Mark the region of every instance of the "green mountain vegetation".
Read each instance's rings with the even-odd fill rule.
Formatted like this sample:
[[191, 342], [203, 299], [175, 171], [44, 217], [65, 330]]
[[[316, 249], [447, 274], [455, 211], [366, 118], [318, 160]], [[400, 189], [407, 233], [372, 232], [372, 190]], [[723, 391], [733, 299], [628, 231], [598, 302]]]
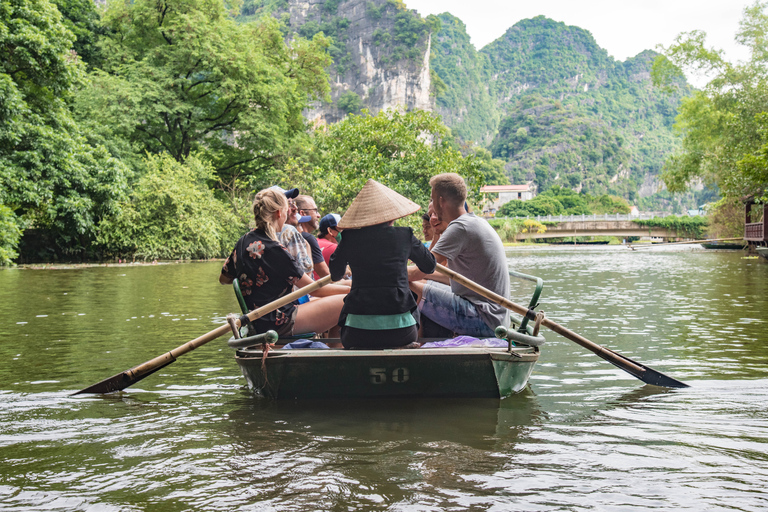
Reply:
[[516, 217], [554, 215], [572, 215], [618, 213], [630, 213], [630, 207], [627, 201], [623, 198], [606, 194], [595, 196], [588, 194], [577, 193], [570, 189], [561, 187], [556, 185], [546, 191], [527, 201], [510, 201], [504, 204], [497, 213], [496, 217]]
[[490, 142], [499, 125], [500, 114], [491, 86], [492, 71], [489, 59], [485, 54], [477, 52], [471, 43], [464, 22], [447, 13], [439, 15], [440, 29], [433, 37], [431, 64], [433, 70], [445, 85], [445, 90], [436, 97], [436, 107], [446, 124], [464, 141], [476, 143], [483, 146]]
[[469, 42], [463, 23], [445, 13], [440, 16], [442, 24], [432, 60], [435, 70], [451, 91], [437, 99], [438, 108], [449, 126], [463, 139], [485, 144], [496, 158], [504, 160], [506, 175], [515, 183], [533, 181], [541, 191], [557, 185], [598, 194], [612, 193], [634, 201], [653, 193], [647, 185], [661, 170], [664, 160], [680, 145], [671, 129], [681, 100], [691, 90], [680, 77], [672, 95], [653, 87], [649, 73], [657, 53], [648, 50], [623, 62], [616, 61], [600, 48], [588, 31], [551, 20], [542, 16], [517, 22], [502, 37], [477, 52]]

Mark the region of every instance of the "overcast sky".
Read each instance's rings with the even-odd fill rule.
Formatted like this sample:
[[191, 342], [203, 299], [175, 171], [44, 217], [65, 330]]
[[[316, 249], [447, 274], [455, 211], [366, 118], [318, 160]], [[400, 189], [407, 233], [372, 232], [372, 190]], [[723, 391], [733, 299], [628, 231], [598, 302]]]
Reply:
[[646, 49], [656, 49], [658, 44], [669, 46], [679, 33], [698, 29], [706, 31], [708, 46], [725, 50], [728, 60], [747, 59], [747, 53], [733, 41], [744, 7], [753, 4], [753, 0], [539, 0], [532, 1], [510, 0], [404, 0], [409, 9], [416, 9], [422, 16], [449, 12], [463, 21], [473, 44], [478, 50], [500, 37], [519, 20], [540, 15], [588, 30], [600, 46], [616, 59], [622, 61]]

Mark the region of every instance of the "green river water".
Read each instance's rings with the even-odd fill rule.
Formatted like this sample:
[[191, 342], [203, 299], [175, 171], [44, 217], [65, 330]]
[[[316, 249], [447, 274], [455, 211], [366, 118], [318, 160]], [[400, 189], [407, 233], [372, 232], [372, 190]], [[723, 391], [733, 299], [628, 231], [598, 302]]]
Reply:
[[[217, 285], [220, 262], [162, 265], [0, 270], [0, 511], [371, 510], [416, 511], [469, 510], [606, 510], [717, 510], [766, 511], [768, 501], [768, 261], [748, 258], [741, 252], [674, 249], [631, 252], [626, 247], [561, 247], [509, 250], [510, 267], [546, 279], [541, 308], [553, 320], [586, 337], [691, 385], [688, 389], [668, 390], [648, 386], [550, 331], [527, 390], [505, 400], [461, 400], [275, 403], [252, 396], [224, 339], [212, 341], [123, 392], [102, 396], [69, 396], [72, 392], [150, 359], [220, 325], [227, 313], [238, 310], [231, 288]], [[529, 283], [513, 284], [513, 300], [526, 303], [532, 290]]]

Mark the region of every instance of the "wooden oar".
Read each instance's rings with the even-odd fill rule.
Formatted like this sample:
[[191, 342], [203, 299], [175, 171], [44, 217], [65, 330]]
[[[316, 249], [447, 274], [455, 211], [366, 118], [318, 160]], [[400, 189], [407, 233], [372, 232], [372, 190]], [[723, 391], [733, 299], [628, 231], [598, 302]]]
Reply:
[[698, 244], [710, 242], [722, 241], [726, 241], [743, 240], [743, 238], [720, 238], [718, 239], [714, 239], [698, 240], [666, 243], [654, 244], [641, 245], [635, 246], [630, 244], [629, 248], [633, 250], [663, 246], [675, 245], [686, 244]]
[[[231, 331], [230, 325], [227, 323], [164, 354], [142, 364], [120, 373], [79, 391], [72, 395], [86, 393], [102, 394], [125, 389], [151, 374], [172, 363], [179, 357]], [[280, 298], [247, 314], [248, 320], [253, 321], [272, 311], [320, 288], [331, 282], [331, 277], [328, 275], [313, 283]], [[239, 329], [240, 319], [234, 321]]]
[[[545, 317], [540, 324], [591, 351], [600, 357], [644, 382], [653, 385], [672, 388], [682, 388], [689, 387], [688, 385], [635, 361], [597, 344], [575, 333]], [[535, 322], [535, 312], [517, 304], [489, 290], [438, 263], [437, 271], [490, 300]]]

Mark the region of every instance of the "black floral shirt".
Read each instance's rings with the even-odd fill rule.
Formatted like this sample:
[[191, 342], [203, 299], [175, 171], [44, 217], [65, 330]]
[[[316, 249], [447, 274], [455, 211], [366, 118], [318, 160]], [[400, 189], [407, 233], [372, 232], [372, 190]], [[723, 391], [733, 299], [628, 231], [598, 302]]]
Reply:
[[[270, 303], [291, 292], [294, 285], [304, 274], [291, 256], [282, 245], [268, 237], [263, 230], [256, 229], [244, 235], [236, 244], [232, 252], [223, 265], [221, 273], [231, 279], [237, 278], [247, 307], [252, 310]], [[296, 307], [295, 303], [290, 303], [265, 315], [254, 322], [259, 333], [271, 329], [277, 329], [290, 320]]]

